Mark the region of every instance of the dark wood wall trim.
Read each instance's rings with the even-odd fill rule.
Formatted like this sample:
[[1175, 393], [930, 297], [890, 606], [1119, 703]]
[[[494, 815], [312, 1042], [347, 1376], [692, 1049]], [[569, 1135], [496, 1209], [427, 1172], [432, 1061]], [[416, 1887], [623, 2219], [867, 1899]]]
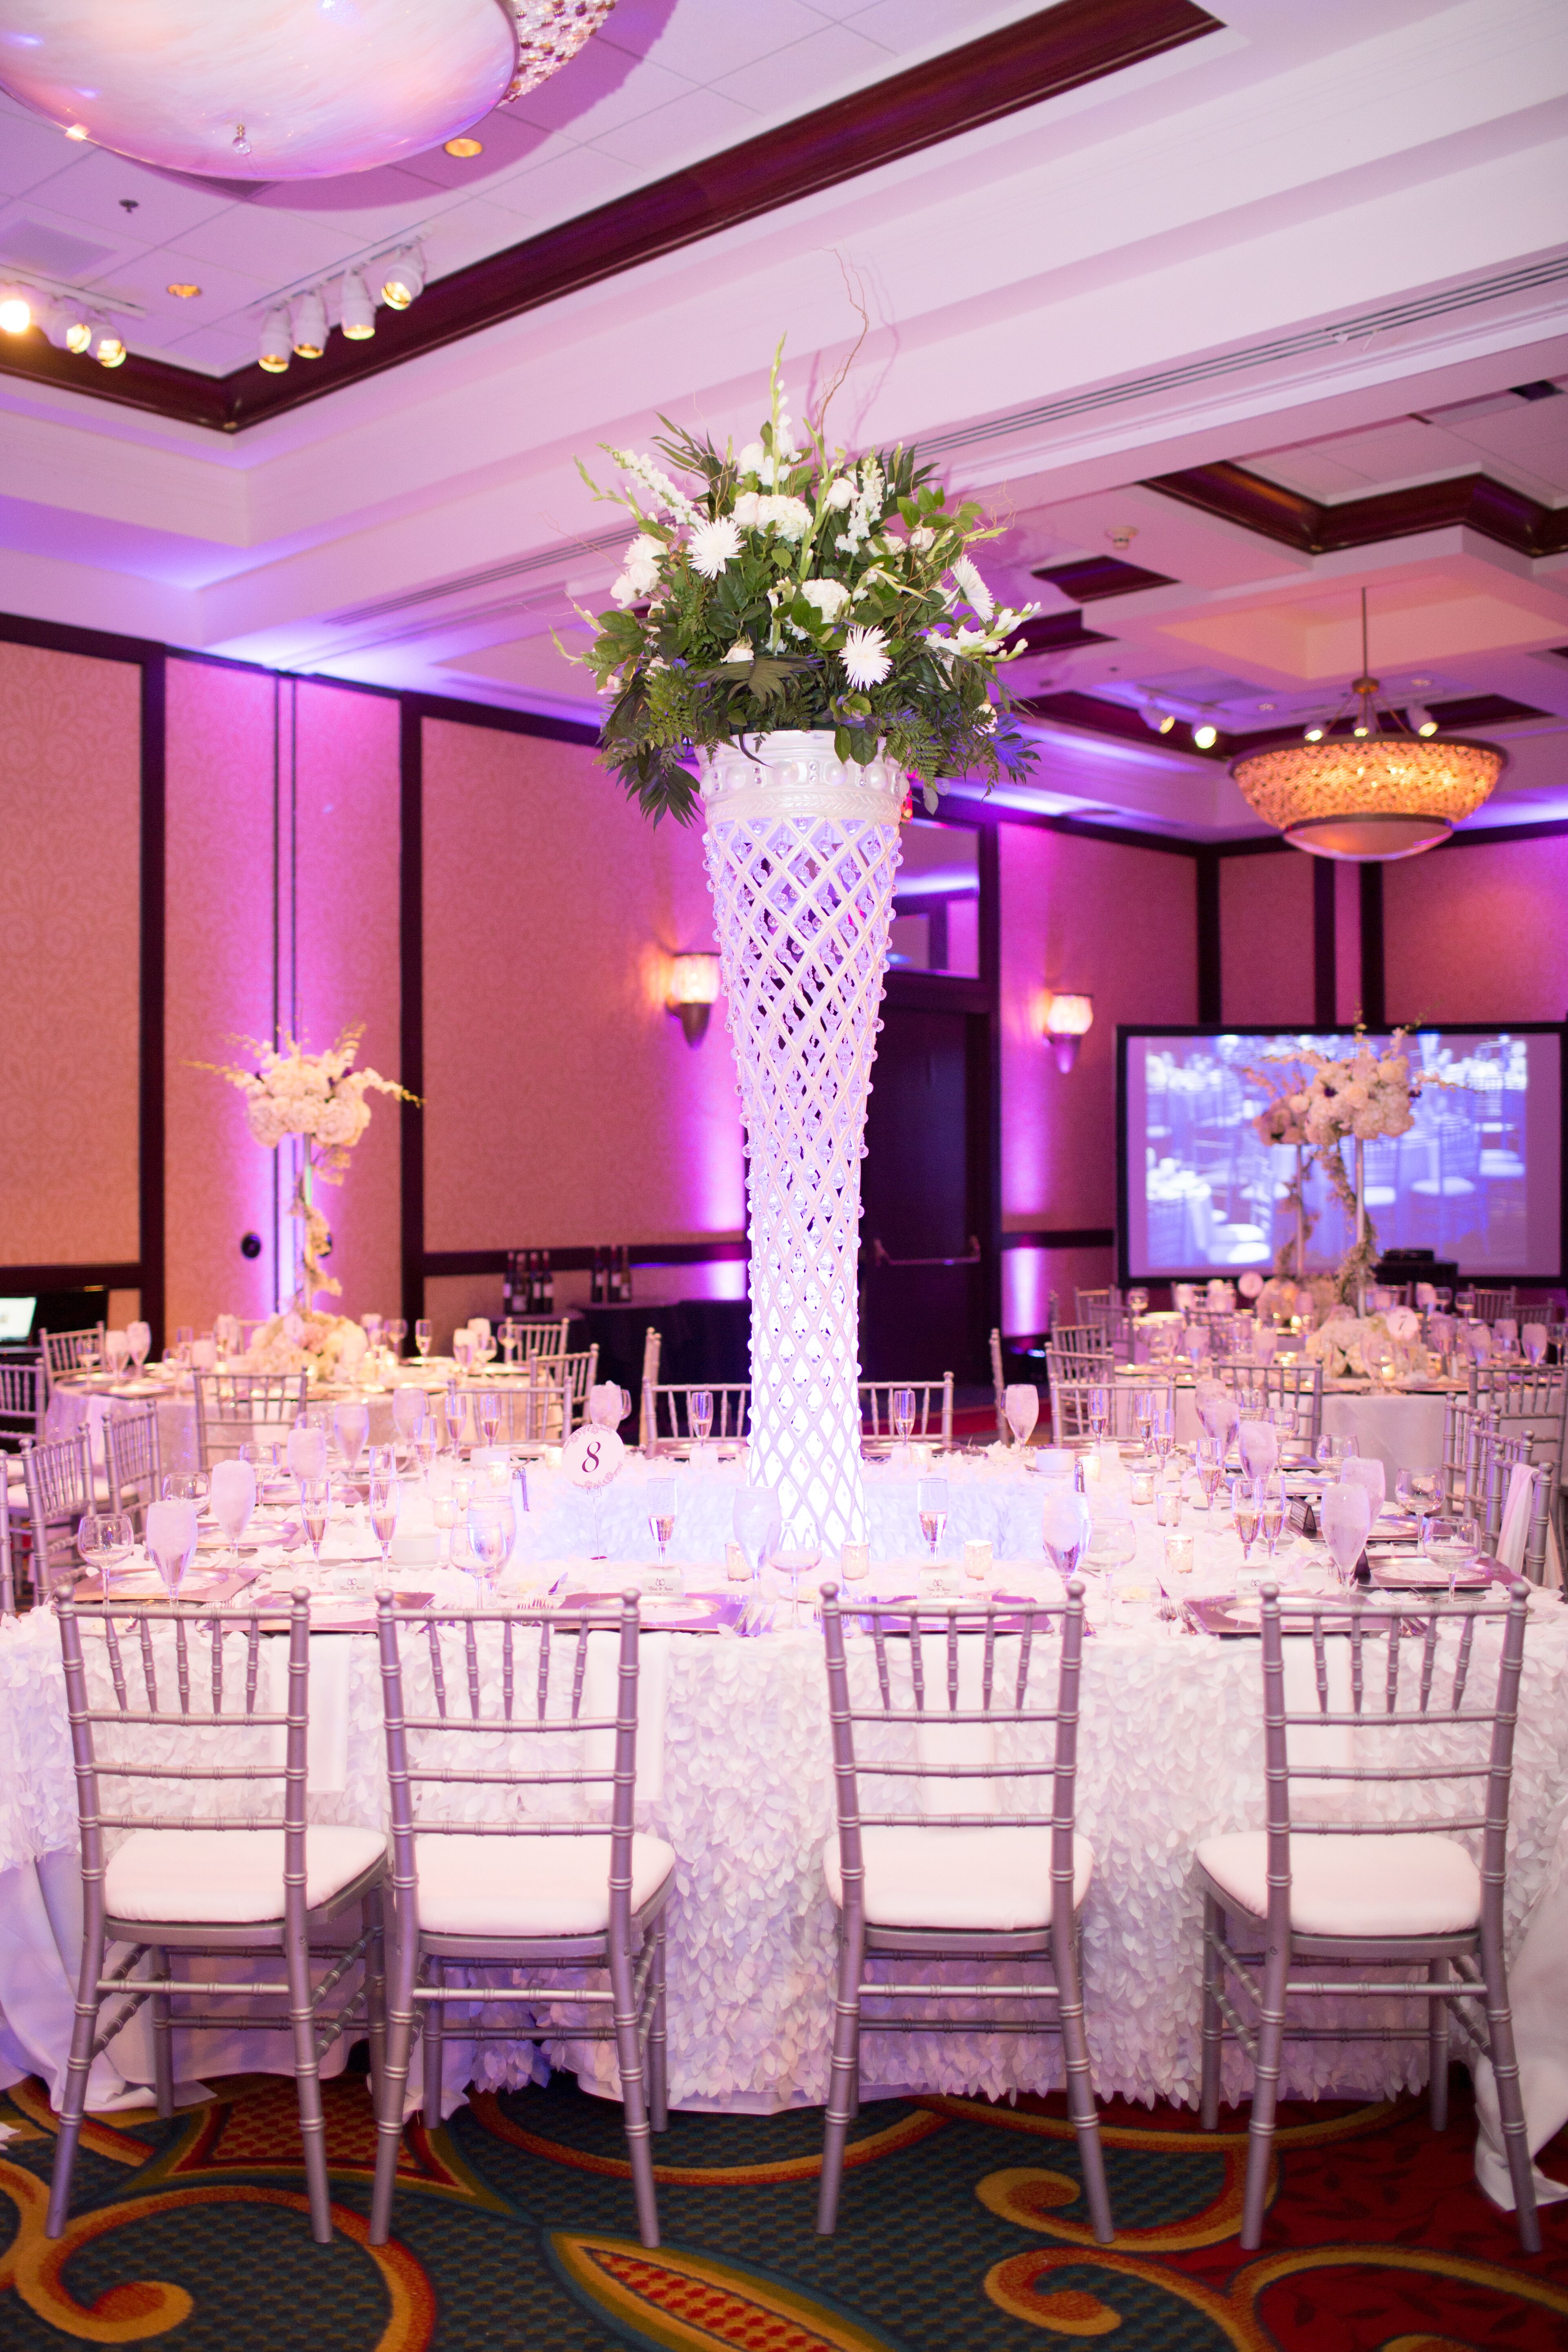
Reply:
[[1220, 462], [1148, 479], [1142, 486], [1303, 553], [1315, 555], [1349, 550], [1418, 533], [1465, 526], [1530, 558], [1549, 555], [1568, 549], [1568, 509], [1548, 507], [1480, 472], [1329, 504], [1312, 499], [1228, 462]]
[[1331, 1029], [1336, 1025], [1337, 1000], [1336, 871], [1334, 862], [1320, 857], [1313, 861], [1313, 1019], [1319, 1029]]
[[1381, 1029], [1385, 1024], [1385, 982], [1384, 867], [1380, 863], [1362, 863], [1359, 875], [1360, 919], [1361, 1016], [1370, 1029]]
[[1115, 1228], [1037, 1228], [1006, 1230], [1001, 1235], [1001, 1248], [1005, 1251], [1026, 1248], [1063, 1249], [1111, 1248], [1116, 1244]]
[[[595, 747], [600, 735], [596, 725], [452, 698], [405, 692], [399, 697], [405, 709], [416, 709], [419, 717], [479, 727], [532, 738]], [[320, 680], [323, 683], [349, 685], [349, 681]]]
[[[645, 1242], [626, 1244], [632, 1265], [688, 1265], [750, 1260], [750, 1244], [745, 1236], [714, 1236], [693, 1242], [680, 1243]], [[425, 1279], [505, 1274], [509, 1254], [505, 1248], [424, 1253], [421, 1270]], [[554, 1272], [586, 1272], [592, 1269], [595, 1249], [621, 1244], [551, 1247], [549, 1254]]]
[[1196, 882], [1196, 987], [1198, 1021], [1204, 1024], [1217, 1024], [1223, 1020], [1222, 997], [1222, 948], [1219, 854], [1214, 847], [1205, 847], [1198, 855]]
[[1222, 29], [1220, 21], [1190, 0], [1059, 0], [1059, 4], [911, 68], [439, 279], [405, 313], [380, 310], [374, 341], [350, 344], [334, 326], [323, 358], [271, 376], [253, 363], [218, 379], [132, 353], [115, 372], [54, 349], [39, 332], [5, 340], [0, 370], [231, 434], [671, 252]]
[[97, 1287], [118, 1289], [140, 1289], [142, 1270], [138, 1262], [88, 1262], [84, 1263], [43, 1263], [21, 1265], [0, 1263], [0, 1293], [8, 1296], [26, 1295], [41, 1291]]
[[140, 1035], [138, 1159], [141, 1317], [151, 1328], [151, 1354], [160, 1356], [165, 1346], [166, 1246], [165, 1218], [166, 769], [166, 663], [162, 652], [151, 654], [142, 664], [141, 723], [141, 843]]
[[[400, 706], [399, 882], [400, 1081], [412, 1093], [422, 1097], [425, 1090], [423, 975], [423, 719], [414, 698], [405, 698]], [[424, 1314], [425, 1246], [424, 1106], [406, 1102], [400, 1105], [402, 1311], [411, 1329]]]
[[994, 825], [978, 829], [976, 844], [980, 886], [978, 932], [980, 982], [990, 998], [988, 1011], [972, 1025], [971, 1037], [981, 1032], [984, 1083], [973, 1106], [970, 1147], [972, 1197], [980, 1202], [981, 1281], [984, 1332], [1002, 1327], [1001, 1235], [1003, 1210], [1001, 1152], [1002, 1121], [1001, 926], [999, 834]]

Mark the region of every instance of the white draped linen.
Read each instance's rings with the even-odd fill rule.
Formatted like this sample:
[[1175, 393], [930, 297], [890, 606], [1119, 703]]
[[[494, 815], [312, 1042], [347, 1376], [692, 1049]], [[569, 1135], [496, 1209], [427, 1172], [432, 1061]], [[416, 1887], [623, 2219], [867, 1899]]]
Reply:
[[[670, 1635], [665, 1684], [662, 1789], [638, 1820], [675, 1847], [679, 1876], [669, 1920], [670, 2098], [679, 2105], [752, 2112], [823, 2099], [826, 2093], [836, 1924], [820, 1859], [834, 1822], [821, 1635], [805, 1629], [759, 1639]], [[1084, 1671], [1078, 1819], [1097, 1859], [1083, 1923], [1088, 2029], [1098, 2095], [1195, 2100], [1199, 2068], [1200, 1907], [1192, 1888], [1192, 1853], [1202, 1837], [1262, 1822], [1261, 1685], [1256, 1643], [1172, 1634], [1142, 1601], [1122, 1601], [1118, 1626], [1097, 1583]], [[69, 2032], [75, 1820], [57, 1628], [46, 1610], [0, 1628], [0, 2082], [36, 2070], [58, 2092]], [[1543, 1597], [1531, 1609], [1515, 1768], [1508, 1906], [1532, 2145], [1540, 2147], [1568, 2116], [1568, 2039], [1562, 2027], [1568, 1909], [1568, 1612]], [[868, 2084], [996, 2095], [1056, 2087], [1062, 2078], [1056, 2042], [1001, 2041], [976, 2032], [868, 2044]], [[375, 1644], [363, 1636], [319, 1634], [312, 1650], [335, 1650], [346, 1742], [342, 1789], [313, 1791], [314, 1819], [380, 1826], [385, 1820], [384, 1749]], [[1287, 2044], [1284, 2089], [1290, 2095], [1384, 2095], [1421, 2081], [1425, 2044]], [[133, 2026], [94, 2080], [97, 2103], [151, 2075], [143, 2039]], [[270, 2057], [225, 2050], [209, 2036], [180, 2061], [183, 2074], [288, 2061], [282, 2039]], [[496, 2084], [527, 2079], [534, 2063], [526, 2049], [489, 2043], [473, 2060], [475, 2080]], [[1052, 1590], [1050, 1574], [1017, 1562], [999, 1570], [1003, 1589]], [[588, 2080], [613, 2083], [607, 2051], [563, 2052]], [[1227, 2055], [1226, 2096], [1245, 2092], [1245, 2064]], [[912, 1588], [908, 1566], [879, 1572], [883, 1589]], [[1151, 1575], [1152, 1530], [1145, 1528], [1134, 1580]], [[446, 2103], [455, 2105], [469, 2068], [453, 2063]], [[1500, 2178], [1482, 2147], [1482, 2181], [1496, 2193]]]

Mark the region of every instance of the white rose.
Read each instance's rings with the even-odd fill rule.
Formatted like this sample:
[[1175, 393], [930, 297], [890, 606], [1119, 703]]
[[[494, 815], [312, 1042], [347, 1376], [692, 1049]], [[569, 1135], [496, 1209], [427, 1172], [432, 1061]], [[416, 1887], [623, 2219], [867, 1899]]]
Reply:
[[750, 442], [742, 448], [736, 462], [742, 475], [760, 476], [765, 460], [765, 453], [760, 442]]
[[855, 493], [852, 482], [843, 476], [835, 478], [826, 490], [825, 506], [831, 510], [843, 510], [852, 503]]
[[760, 495], [755, 490], [740, 493], [734, 501], [731, 509], [731, 518], [741, 529], [759, 528], [762, 501]]

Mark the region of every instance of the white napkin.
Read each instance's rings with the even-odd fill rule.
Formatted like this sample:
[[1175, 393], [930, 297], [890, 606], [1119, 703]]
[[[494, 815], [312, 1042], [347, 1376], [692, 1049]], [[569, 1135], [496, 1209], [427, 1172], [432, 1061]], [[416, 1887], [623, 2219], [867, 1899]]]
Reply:
[[[352, 1644], [341, 1636], [312, 1636], [310, 1642], [307, 1743], [308, 1791], [318, 1795], [339, 1794], [346, 1789], [348, 1775], [349, 1688]], [[268, 1636], [262, 1645], [268, 1667], [267, 1710], [285, 1716], [288, 1712], [289, 1640], [285, 1636]], [[281, 1725], [271, 1734], [271, 1763], [280, 1768], [287, 1760], [287, 1728]]]
[[[670, 1636], [642, 1632], [639, 1636], [636, 1803], [656, 1805], [663, 1796], [665, 1729]], [[582, 1702], [583, 1715], [589, 1718], [615, 1718], [618, 1706], [619, 1634], [605, 1631], [589, 1633]], [[616, 1734], [613, 1728], [584, 1735], [584, 1768], [595, 1771], [613, 1770]], [[611, 1794], [606, 1787], [600, 1797], [607, 1811]]]
[[[919, 1759], [922, 1765], [990, 1766], [995, 1761], [995, 1732], [991, 1722], [969, 1724], [943, 1722], [949, 1709], [947, 1636], [942, 1633], [924, 1633], [921, 1635], [926, 1717], [916, 1733]], [[940, 1817], [958, 1812], [994, 1815], [1000, 1810], [994, 1781], [933, 1778], [915, 1781], [917, 1799], [921, 1812]], [[983, 1703], [984, 1635], [959, 1636], [957, 1711], [978, 1712]]]
[[1521, 1462], [1512, 1465], [1498, 1543], [1497, 1557], [1501, 1564], [1517, 1572], [1523, 1569], [1531, 1519], [1535, 1475], [1530, 1464]]

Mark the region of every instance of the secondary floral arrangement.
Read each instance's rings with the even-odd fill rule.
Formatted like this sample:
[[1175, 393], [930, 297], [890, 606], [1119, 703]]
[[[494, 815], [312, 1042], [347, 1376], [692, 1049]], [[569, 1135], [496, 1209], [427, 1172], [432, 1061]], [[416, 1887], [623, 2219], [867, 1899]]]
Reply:
[[1420, 1320], [1410, 1309], [1396, 1307], [1384, 1314], [1359, 1318], [1350, 1307], [1342, 1305], [1334, 1308], [1320, 1328], [1310, 1334], [1305, 1343], [1306, 1354], [1323, 1362], [1325, 1378], [1377, 1377], [1385, 1368], [1405, 1376], [1426, 1369], [1426, 1351], [1419, 1339]]
[[626, 505], [637, 523], [612, 591], [617, 610], [582, 615], [597, 632], [584, 660], [610, 704], [601, 727], [601, 752], [647, 814], [691, 821], [699, 804], [688, 764], [695, 752], [773, 730], [832, 730], [837, 757], [864, 765], [881, 753], [921, 781], [931, 811], [944, 777], [1019, 775], [1032, 763], [1033, 749], [1009, 721], [999, 667], [1027, 649], [1017, 631], [1038, 607], [999, 608], [972, 558], [975, 546], [999, 534], [973, 500], [949, 509], [943, 489], [904, 447], [858, 454], [826, 445], [823, 428], [829, 399], [798, 430], [788, 409], [774, 355], [769, 418], [739, 453], [671, 425], [654, 446], [685, 487], [650, 456], [606, 446], [629, 486], [604, 490], [581, 468], [595, 496]]
[[364, 1338], [360, 1327], [347, 1318], [312, 1308], [302, 1311], [296, 1307], [277, 1315], [256, 1330], [245, 1358], [246, 1368], [266, 1373], [292, 1374], [307, 1369], [316, 1380], [329, 1380], [346, 1352], [352, 1358]]
[[[1284, 1074], [1250, 1068], [1245, 1075], [1266, 1088], [1269, 1097], [1252, 1123], [1259, 1139], [1268, 1146], [1293, 1146], [1312, 1154], [1358, 1234], [1337, 1271], [1337, 1287], [1342, 1300], [1354, 1297], [1369, 1277], [1379, 1253], [1376, 1232], [1344, 1163], [1342, 1143], [1405, 1135], [1415, 1124], [1414, 1104], [1426, 1084], [1446, 1085], [1447, 1080], [1412, 1077], [1408, 1058], [1400, 1049], [1408, 1032], [1396, 1028], [1381, 1055], [1368, 1045], [1364, 1027], [1357, 1023], [1352, 1054], [1332, 1057], [1304, 1045], [1270, 1058], [1284, 1065]], [[1288, 1190], [1288, 1201], [1297, 1211], [1297, 1230], [1280, 1248], [1277, 1271], [1298, 1276], [1305, 1270], [1296, 1263], [1310, 1227], [1298, 1178]]]
[[[330, 1227], [311, 1198], [312, 1178], [340, 1183], [349, 1165], [350, 1151], [368, 1127], [371, 1112], [366, 1094], [373, 1090], [415, 1103], [419, 1098], [374, 1070], [353, 1068], [363, 1024], [343, 1030], [331, 1049], [313, 1055], [290, 1037], [278, 1047], [252, 1038], [237, 1038], [257, 1055], [257, 1067], [197, 1063], [239, 1087], [246, 1096], [247, 1122], [253, 1138], [265, 1148], [275, 1149], [289, 1136], [300, 1136], [306, 1145], [289, 1213], [301, 1221], [304, 1233], [300, 1285], [294, 1312], [310, 1315], [310, 1296], [318, 1286], [338, 1296], [342, 1286], [325, 1273], [322, 1262], [332, 1247]], [[277, 1368], [295, 1370], [297, 1363]]]

